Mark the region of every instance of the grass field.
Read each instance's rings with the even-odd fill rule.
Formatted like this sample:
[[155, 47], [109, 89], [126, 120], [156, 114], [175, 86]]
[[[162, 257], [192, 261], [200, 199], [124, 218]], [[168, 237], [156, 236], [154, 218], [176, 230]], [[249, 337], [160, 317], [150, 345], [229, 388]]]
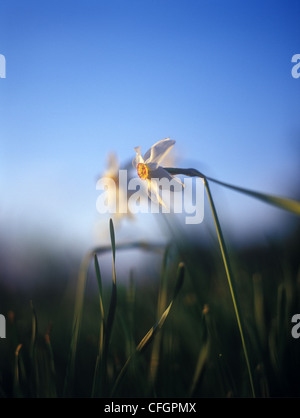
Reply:
[[[214, 245], [207, 246], [174, 235], [169, 244], [165, 246], [148, 243], [120, 243], [112, 221], [110, 221], [111, 246], [97, 248], [89, 252], [76, 271], [76, 281], [69, 283], [65, 276], [70, 273], [65, 269], [49, 264], [41, 283], [31, 292], [8, 286], [6, 281], [1, 281], [0, 303], [2, 312], [6, 318], [6, 339], [0, 339], [0, 397], [7, 397], [255, 397], [300, 397], [299, 374], [300, 370], [299, 341], [291, 336], [291, 317], [300, 311], [300, 292], [299, 223], [295, 224], [294, 232], [282, 239], [272, 239], [264, 243], [242, 248], [222, 247], [225, 241], [219, 224], [214, 231], [216, 238]], [[123, 252], [132, 250], [151, 254], [153, 259], [144, 262], [142, 277], [136, 276], [132, 257], [132, 271], [126, 281], [122, 275], [122, 267], [118, 268], [118, 256]], [[103, 256], [111, 254], [110, 277], [102, 277]]]

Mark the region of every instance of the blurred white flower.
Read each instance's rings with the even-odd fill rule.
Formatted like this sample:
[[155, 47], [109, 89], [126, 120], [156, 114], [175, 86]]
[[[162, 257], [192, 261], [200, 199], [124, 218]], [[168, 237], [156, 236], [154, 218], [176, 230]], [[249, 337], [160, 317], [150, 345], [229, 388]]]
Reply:
[[[133, 218], [134, 216], [130, 210], [128, 206], [128, 198], [130, 195], [130, 191], [127, 190], [128, 182], [130, 179], [128, 174], [131, 167], [130, 163], [121, 166], [115, 153], [109, 153], [107, 161], [107, 167], [105, 172], [104, 172], [99, 180], [99, 182], [103, 179], [109, 179], [113, 180], [114, 187], [109, 187], [106, 191], [107, 206], [112, 208], [112, 215], [115, 221], [120, 221], [123, 217]], [[127, 180], [126, 184], [120, 182], [120, 170], [125, 170], [127, 173]]]

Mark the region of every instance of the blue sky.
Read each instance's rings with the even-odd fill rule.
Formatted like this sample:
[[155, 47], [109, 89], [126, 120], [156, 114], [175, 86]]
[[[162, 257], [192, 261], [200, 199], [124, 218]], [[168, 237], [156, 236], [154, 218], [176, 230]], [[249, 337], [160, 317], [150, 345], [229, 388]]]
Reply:
[[[133, 148], [140, 144], [144, 152], [155, 142], [166, 137], [174, 138], [180, 166], [196, 168], [218, 179], [248, 188], [295, 198], [299, 188], [300, 80], [291, 76], [292, 56], [300, 51], [300, 1], [236, 1], [168, 0], [28, 1], [0, 0], [0, 53], [6, 57], [6, 79], [0, 79], [0, 227], [3, 234], [16, 240], [44, 237], [59, 246], [73, 244], [85, 247], [97, 242], [95, 231], [101, 220], [96, 210], [96, 180], [105, 168], [107, 154], [114, 150], [122, 161], [134, 157]], [[213, 190], [224, 223], [238, 235], [261, 230], [261, 225], [272, 230], [287, 222], [289, 215], [216, 186]], [[147, 228], [142, 220], [142, 230], [147, 236]]]

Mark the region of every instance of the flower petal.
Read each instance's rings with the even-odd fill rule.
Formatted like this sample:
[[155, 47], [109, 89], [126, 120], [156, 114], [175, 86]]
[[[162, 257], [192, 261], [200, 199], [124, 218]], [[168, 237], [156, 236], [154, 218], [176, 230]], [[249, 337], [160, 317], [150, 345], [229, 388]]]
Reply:
[[113, 177], [117, 176], [119, 169], [119, 162], [115, 153], [111, 152], [109, 154], [107, 158], [107, 168], [103, 176], [104, 177]]
[[166, 205], [162, 199], [159, 193], [159, 189], [157, 181], [153, 180], [147, 180], [148, 186], [148, 195], [151, 200], [155, 203], [160, 205], [168, 209]]
[[175, 142], [174, 140], [170, 140], [170, 138], [166, 138], [154, 144], [145, 154], [143, 158], [144, 158], [145, 163], [155, 163], [159, 164], [171, 149], [174, 146]]
[[144, 160], [142, 156], [141, 155], [141, 147], [139, 146], [137, 147], [135, 147], [134, 150], [136, 151], [136, 155], [132, 162], [133, 167], [136, 168], [139, 163], [144, 163]]
[[184, 187], [184, 185], [177, 177], [173, 176], [169, 173], [163, 167], [159, 166], [155, 169], [150, 171], [150, 178], [155, 178], [159, 180], [165, 178], [169, 180], [170, 181], [174, 180], [178, 183], [183, 187]]
[[139, 147], [135, 147], [134, 150], [135, 150], [137, 154], [141, 155], [141, 146], [137, 146]]
[[153, 171], [157, 169], [158, 168], [158, 164], [156, 163], [155, 163], [149, 162], [151, 163], [147, 163], [147, 166], [150, 171]]

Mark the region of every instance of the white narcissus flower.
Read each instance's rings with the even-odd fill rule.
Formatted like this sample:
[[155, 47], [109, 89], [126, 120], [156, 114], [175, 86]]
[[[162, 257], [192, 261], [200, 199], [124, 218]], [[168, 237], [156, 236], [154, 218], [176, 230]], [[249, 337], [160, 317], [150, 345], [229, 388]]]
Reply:
[[136, 155], [132, 163], [134, 168], [136, 168], [138, 176], [142, 179], [146, 181], [147, 189], [147, 193], [150, 199], [154, 201], [156, 199], [162, 206], [166, 207], [159, 193], [159, 186], [156, 180], [166, 179], [170, 181], [174, 180], [183, 186], [179, 179], [169, 174], [160, 164], [173, 147], [175, 143], [175, 141], [168, 138], [156, 142], [142, 157], [140, 146], [134, 148]]

